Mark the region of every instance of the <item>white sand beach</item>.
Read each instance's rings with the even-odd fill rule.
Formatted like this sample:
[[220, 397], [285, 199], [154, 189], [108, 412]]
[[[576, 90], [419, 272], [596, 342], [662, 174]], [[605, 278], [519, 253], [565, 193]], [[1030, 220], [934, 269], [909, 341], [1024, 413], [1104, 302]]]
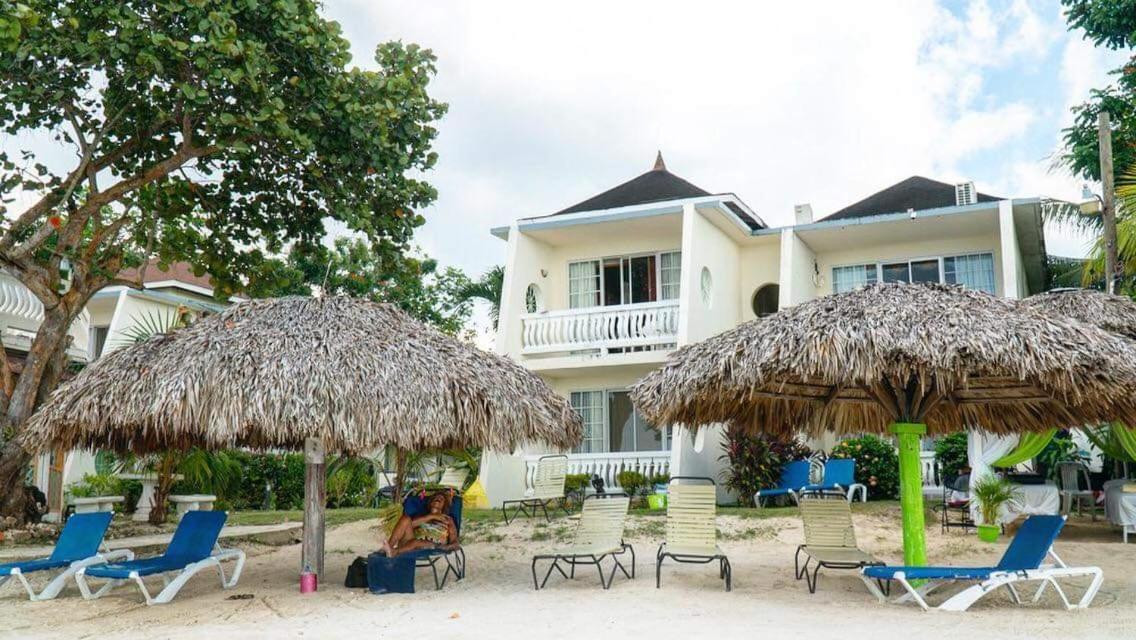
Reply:
[[[609, 591], [602, 590], [594, 573], [585, 570], [572, 582], [553, 577], [545, 590], [534, 592], [529, 571], [532, 554], [555, 547], [557, 537], [567, 536], [574, 522], [565, 518], [544, 526], [522, 520], [509, 526], [470, 523], [467, 546], [468, 579], [435, 592], [426, 574], [420, 574], [417, 595], [377, 595], [341, 586], [347, 564], [373, 547], [377, 529], [371, 522], [357, 522], [329, 530], [327, 578], [316, 595], [298, 593], [299, 546], [246, 546], [250, 557], [239, 586], [230, 591], [219, 590], [215, 574], [200, 574], [171, 605], [145, 607], [136, 589], [124, 587], [100, 601], [84, 602], [73, 587], [53, 603], [28, 603], [9, 584], [0, 598], [0, 636], [15, 638], [345, 638], [594, 638], [801, 637], [818, 638], [965, 637], [969, 634], [1001, 638], [1133, 638], [1136, 631], [1136, 546], [1124, 547], [1104, 526], [1070, 523], [1056, 547], [1068, 565], [1093, 564], [1105, 569], [1105, 584], [1090, 610], [1067, 612], [1050, 593], [1037, 605], [1014, 607], [1004, 591], [988, 595], [967, 613], [924, 612], [913, 606], [878, 605], [852, 572], [823, 571], [816, 595], [793, 577], [793, 553], [802, 535], [798, 519], [785, 517], [761, 519], [721, 516], [719, 525], [734, 568], [734, 590], [727, 593], [713, 568], [693, 565], [664, 567], [662, 589], [655, 589], [653, 557], [662, 534], [662, 517], [633, 517], [628, 535], [638, 554], [636, 580], [617, 579]], [[999, 557], [1006, 543], [986, 546], [969, 533], [940, 534], [936, 525], [928, 531], [929, 556], [935, 563], [988, 564]], [[895, 512], [856, 513], [860, 546], [893, 563], [900, 558], [900, 535]], [[250, 600], [229, 600], [233, 594], [253, 594]]]

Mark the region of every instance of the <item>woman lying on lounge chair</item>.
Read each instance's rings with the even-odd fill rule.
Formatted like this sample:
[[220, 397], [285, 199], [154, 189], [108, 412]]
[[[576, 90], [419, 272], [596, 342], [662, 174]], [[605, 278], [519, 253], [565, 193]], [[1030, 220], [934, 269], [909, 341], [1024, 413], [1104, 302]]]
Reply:
[[423, 549], [455, 549], [459, 543], [457, 527], [450, 515], [450, 501], [449, 492], [437, 492], [428, 498], [426, 515], [414, 517], [403, 514], [396, 523], [388, 540], [383, 542], [382, 551], [390, 557], [412, 551]]

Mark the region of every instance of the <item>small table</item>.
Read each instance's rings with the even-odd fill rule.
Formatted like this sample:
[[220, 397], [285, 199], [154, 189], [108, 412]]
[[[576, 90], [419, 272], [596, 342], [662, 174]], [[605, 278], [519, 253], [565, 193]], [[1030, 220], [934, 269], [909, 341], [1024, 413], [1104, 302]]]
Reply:
[[74, 507], [74, 513], [78, 514], [102, 512], [113, 512], [115, 504], [124, 502], [125, 496], [96, 496], [98, 497], [74, 498], [71, 499], [71, 503]]
[[[157, 474], [149, 473], [144, 474], [132, 473], [116, 474], [116, 477], [126, 480], [139, 480], [142, 486], [142, 491], [133, 513], [132, 520], [137, 521], [148, 521], [153, 505], [155, 491], [158, 480]], [[180, 475], [174, 475], [174, 482], [184, 478]]]
[[179, 521], [188, 511], [212, 511], [216, 497], [215, 495], [199, 494], [193, 494], [189, 495], [170, 495], [168, 500], [176, 505], [177, 514]]

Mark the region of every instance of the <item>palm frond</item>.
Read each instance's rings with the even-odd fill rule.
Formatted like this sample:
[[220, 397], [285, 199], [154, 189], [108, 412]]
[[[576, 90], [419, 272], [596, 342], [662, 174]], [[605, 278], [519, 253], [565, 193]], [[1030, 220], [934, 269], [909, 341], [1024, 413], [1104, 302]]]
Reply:
[[131, 326], [120, 332], [116, 342], [124, 346], [143, 342], [156, 335], [163, 335], [185, 325], [181, 315], [176, 309], [166, 309], [162, 311], [150, 310], [142, 314], [131, 315]]

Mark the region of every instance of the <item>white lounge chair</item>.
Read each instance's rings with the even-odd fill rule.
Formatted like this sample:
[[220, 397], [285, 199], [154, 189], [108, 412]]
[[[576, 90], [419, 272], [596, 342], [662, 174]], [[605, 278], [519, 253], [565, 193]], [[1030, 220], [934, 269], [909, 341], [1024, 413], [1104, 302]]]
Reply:
[[[553, 571], [557, 571], [566, 579], [574, 578], [576, 565], [593, 565], [597, 567], [603, 589], [609, 589], [618, 568], [627, 578], [633, 579], [635, 575], [635, 555], [633, 547], [622, 539], [630, 498], [623, 494], [598, 494], [585, 499], [572, 546], [550, 554], [535, 555], [532, 562], [533, 587], [538, 590], [544, 587]], [[552, 561], [542, 582], [537, 582], [537, 563], [543, 560]], [[610, 575], [605, 578], [602, 562], [610, 556], [614, 562]], [[620, 557], [628, 551], [631, 555], [631, 572], [621, 563]], [[570, 572], [565, 572], [561, 562], [570, 566]]]
[[567, 515], [565, 488], [568, 459], [566, 455], [544, 455], [538, 460], [532, 490], [520, 499], [503, 501], [502, 506], [503, 517], [506, 525], [510, 522], [509, 511], [510, 506], [516, 506], [513, 518], [522, 513], [531, 518], [535, 516], [538, 510], [542, 512], [547, 521], [552, 521], [547, 510], [547, 506], [557, 501], [562, 511]]
[[[76, 573], [76, 580], [83, 597], [88, 600], [101, 597], [114, 587], [131, 579], [138, 585], [148, 605], [169, 603], [192, 576], [205, 569], [216, 568], [220, 575], [222, 588], [231, 588], [238, 582], [245, 560], [245, 552], [238, 550], [222, 550], [217, 547], [217, 541], [228, 515], [220, 511], [190, 511], [182, 518], [166, 551], [160, 556], [118, 563], [82, 568]], [[161, 576], [164, 586], [157, 596], [152, 597], [142, 578], [153, 575]], [[225, 560], [236, 560], [231, 579], [226, 579], [221, 562]], [[96, 591], [92, 591], [87, 582], [89, 576], [108, 580]]]
[[[725, 581], [726, 590], [730, 591], [732, 587], [732, 569], [727, 557], [717, 544], [716, 511], [716, 486], [712, 478], [676, 476], [670, 480], [667, 499], [667, 516], [664, 541], [658, 549], [656, 559], [656, 588], [661, 586], [661, 568], [665, 559], [669, 558], [679, 563], [696, 564], [706, 564], [717, 561], [719, 565], [719, 577]], [[704, 484], [679, 484], [683, 481], [696, 481]]]
[[[894, 601], [898, 603], [913, 601], [925, 610], [932, 608], [925, 599], [930, 593], [952, 582], [973, 582], [977, 583], [952, 596], [936, 608], [948, 611], [964, 611], [985, 595], [1004, 586], [1016, 604], [1021, 604], [1021, 598], [1014, 585], [1020, 582], [1036, 581], [1041, 583], [1032, 600], [1037, 603], [1047, 586], [1052, 586], [1067, 609], [1082, 609], [1089, 606], [1100, 588], [1104, 574], [1099, 567], [1067, 567], [1051, 548], [1065, 522], [1064, 516], [1031, 516], [1024, 522], [996, 567], [937, 567], [875, 566], [862, 569], [861, 576], [868, 589], [882, 602], [888, 602], [887, 597], [874, 582], [878, 580], [894, 580], [903, 586], [907, 593]], [[1071, 603], [1057, 579], [1070, 577], [1090, 577], [1091, 581], [1080, 600], [1075, 604]], [[1052, 557], [1057, 565], [1042, 565], [1047, 556]], [[924, 581], [919, 587], [914, 586], [910, 581]]]

